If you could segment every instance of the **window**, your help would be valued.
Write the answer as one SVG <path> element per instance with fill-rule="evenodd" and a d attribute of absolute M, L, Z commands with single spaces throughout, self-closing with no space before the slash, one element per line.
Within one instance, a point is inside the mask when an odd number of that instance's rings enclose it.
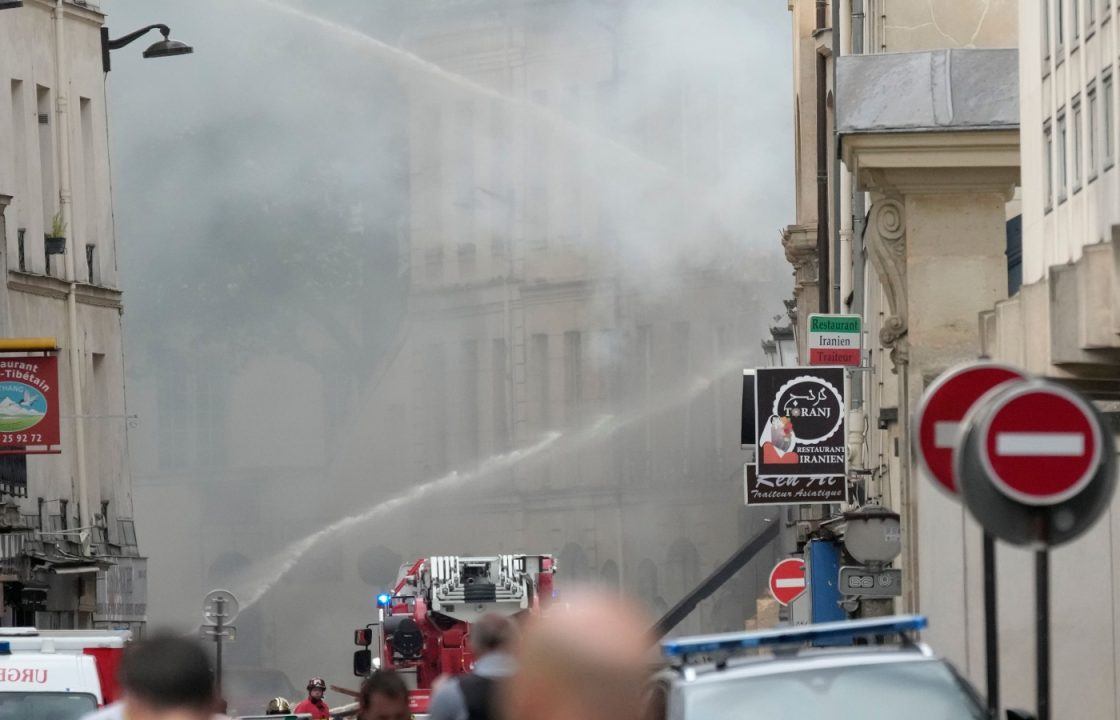
<path fill-rule="evenodd" d="M 100 281 L 99 264 L 97 260 L 96 245 L 92 244 L 88 244 L 84 247 L 86 251 L 85 255 L 88 281 L 90 285 L 98 285 Z"/>
<path fill-rule="evenodd" d="M 19 228 L 17 231 L 17 247 L 18 269 L 22 272 L 27 272 L 26 255 L 26 242 L 25 238 L 26 234 L 26 228 Z"/>
<path fill-rule="evenodd" d="M 1043 179 L 1044 209 L 1048 212 L 1053 208 L 1053 135 L 1052 128 L 1048 120 L 1044 125 L 1044 175 Z"/>
<path fill-rule="evenodd" d="M 1087 138 L 1088 179 L 1091 183 L 1097 176 L 1097 170 L 1098 134 L 1098 109 L 1096 85 L 1092 81 L 1086 90 L 1087 106 L 1087 121 L 1088 125 Z"/>
<path fill-rule="evenodd" d="M 1112 167 L 1114 159 L 1114 120 L 1113 97 L 1113 82 L 1111 72 L 1105 74 L 1102 80 L 1102 97 L 1103 121 L 1101 129 L 1104 147 L 1104 169 Z"/>
<path fill-rule="evenodd" d="M 532 362 L 531 371 L 535 386 L 534 391 L 534 399 L 537 405 L 536 414 L 538 425 L 541 430 L 548 429 L 551 425 L 550 407 L 551 403 L 550 390 L 550 384 L 551 374 L 549 352 L 549 335 L 541 333 L 532 335 Z"/>
<path fill-rule="evenodd" d="M 463 342 L 462 351 L 462 386 L 464 395 L 462 409 L 462 423 L 463 439 L 461 449 L 461 458 L 470 463 L 480 456 L 479 435 L 479 363 L 478 340 L 471 339 Z"/>
<path fill-rule="evenodd" d="M 1054 45 L 1055 43 L 1055 62 L 1058 66 L 1063 62 L 1064 56 L 1065 37 L 1064 30 L 1064 6 L 1065 0 L 1055 0 Z"/>
<path fill-rule="evenodd" d="M 510 443 L 507 400 L 507 352 L 505 338 L 494 338 L 492 342 L 492 374 L 491 378 L 493 423 L 493 446 L 495 451 L 502 452 L 508 449 Z"/>
<path fill-rule="evenodd" d="M 1051 39 L 1050 16 L 1050 0 L 1044 0 L 1041 4 L 1042 8 L 1042 19 L 1041 23 L 1044 67 L 1044 73 L 1048 71 L 1049 65 L 1048 61 L 1051 55 Z"/>
<path fill-rule="evenodd" d="M 1087 31 L 1086 32 L 1086 38 L 1092 33 L 1095 23 L 1095 17 L 1096 13 L 1095 6 L 1095 0 L 1085 0 L 1085 11 Z"/>
<path fill-rule="evenodd" d="M 1058 198 L 1059 204 L 1067 199 L 1068 183 L 1068 166 L 1067 161 L 1068 150 L 1067 123 L 1064 109 L 1059 111 L 1057 122 L 1057 153 L 1056 160 L 1058 179 Z"/>
<path fill-rule="evenodd" d="M 1070 13 L 1071 24 L 1072 40 L 1071 46 L 1075 48 L 1079 44 L 1080 36 L 1080 27 L 1079 6 L 1080 0 L 1070 0 L 1071 15 Z"/>
<path fill-rule="evenodd" d="M 564 333 L 564 396 L 566 412 L 566 419 L 570 425 L 578 421 L 583 391 L 582 358 L 582 337 L 580 331 L 570 331 Z"/>
<path fill-rule="evenodd" d="M 1075 96 L 1072 102 L 1072 160 L 1071 164 L 1073 192 L 1075 193 L 1080 190 L 1082 182 L 1081 178 L 1082 162 L 1082 113 L 1080 96 Z"/>

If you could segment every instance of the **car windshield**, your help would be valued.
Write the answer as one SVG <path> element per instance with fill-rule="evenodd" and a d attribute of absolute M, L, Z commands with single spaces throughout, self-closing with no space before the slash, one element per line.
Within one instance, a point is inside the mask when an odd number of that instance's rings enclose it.
<path fill-rule="evenodd" d="M 826 717 L 832 720 L 884 720 L 904 717 L 908 720 L 982 720 L 986 715 L 975 699 L 945 664 L 933 661 L 841 666 L 743 678 L 691 687 L 685 694 L 685 717 L 691 720 L 751 720 L 755 718 L 770 720 Z"/>
<path fill-rule="evenodd" d="M 0 720 L 27 720 L 31 718 L 38 720 L 75 720 L 97 709 L 97 700 L 92 694 L 39 692 L 0 692 Z"/>

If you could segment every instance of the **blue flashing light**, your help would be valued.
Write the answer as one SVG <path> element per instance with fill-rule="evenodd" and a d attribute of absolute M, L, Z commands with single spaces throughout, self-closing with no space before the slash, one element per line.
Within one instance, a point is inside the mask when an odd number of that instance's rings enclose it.
<path fill-rule="evenodd" d="M 859 637 L 899 634 L 920 631 L 928 626 L 928 619 L 920 614 L 860 620 L 850 620 L 754 632 L 715 634 L 663 641 L 661 645 L 663 653 L 668 658 L 678 658 L 690 655 L 723 652 L 733 652 L 739 650 L 827 642 L 833 643 L 850 642 Z"/>
<path fill-rule="evenodd" d="M 4 642 L 0 642 L 0 655 L 11 655 L 11 643 L 7 641 L 2 641 Z"/>
<path fill-rule="evenodd" d="M 377 605 L 380 607 L 387 607 L 391 604 L 392 596 L 388 593 L 382 593 L 377 596 Z"/>

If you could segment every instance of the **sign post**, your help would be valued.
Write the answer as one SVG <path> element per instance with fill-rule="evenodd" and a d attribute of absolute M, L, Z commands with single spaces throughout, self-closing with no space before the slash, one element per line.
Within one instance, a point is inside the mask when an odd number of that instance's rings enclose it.
<path fill-rule="evenodd" d="M 807 591 L 806 566 L 804 559 L 790 558 L 780 561 L 771 571 L 769 579 L 769 587 L 771 594 L 777 602 L 783 606 L 787 605 Z"/>
<path fill-rule="evenodd" d="M 809 318 L 807 347 L 809 366 L 836 366 L 857 367 L 862 364 L 862 317 L 858 315 L 826 314 L 810 314 Z"/>
<path fill-rule="evenodd" d="M 236 628 L 230 624 L 237 617 L 239 610 L 239 604 L 236 598 L 231 592 L 220 589 L 216 589 L 207 594 L 204 600 L 204 607 L 203 611 L 206 622 L 201 628 L 203 637 L 212 637 L 216 645 L 215 668 L 215 682 L 217 695 L 221 696 L 222 688 L 223 641 L 235 641 L 236 633 Z"/>

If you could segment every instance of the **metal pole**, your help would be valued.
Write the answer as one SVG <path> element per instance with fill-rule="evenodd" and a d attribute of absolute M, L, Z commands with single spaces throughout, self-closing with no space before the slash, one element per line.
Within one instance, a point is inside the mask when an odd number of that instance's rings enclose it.
<path fill-rule="evenodd" d="M 1036 625 L 1036 672 L 1037 720 L 1050 720 L 1050 666 L 1049 589 L 1049 549 L 1037 550 L 1035 555 Z"/>
<path fill-rule="evenodd" d="M 216 619 L 216 630 L 215 639 L 216 643 L 215 684 L 216 692 L 219 698 L 222 696 L 222 657 L 225 610 L 225 598 L 220 596 L 215 599 Z"/>
<path fill-rule="evenodd" d="M 67 291 L 67 339 L 74 417 L 74 455 L 77 486 L 80 534 L 79 538 L 82 555 L 89 555 L 90 542 L 90 506 L 87 476 L 83 398 L 81 376 L 83 357 L 79 344 L 78 317 L 76 295 L 77 285 L 75 255 L 77 251 L 78 237 L 72 211 L 70 140 L 70 125 L 68 107 L 69 78 L 66 70 L 65 29 L 65 8 L 63 0 L 56 0 L 55 8 L 56 54 L 56 86 L 59 182 L 59 209 L 69 237 L 65 252 Z"/>
<path fill-rule="evenodd" d="M 986 667 L 987 681 L 987 705 L 992 717 L 997 717 L 1000 709 L 999 644 L 998 635 L 997 576 L 995 540 L 986 530 L 983 534 L 983 577 Z"/>

